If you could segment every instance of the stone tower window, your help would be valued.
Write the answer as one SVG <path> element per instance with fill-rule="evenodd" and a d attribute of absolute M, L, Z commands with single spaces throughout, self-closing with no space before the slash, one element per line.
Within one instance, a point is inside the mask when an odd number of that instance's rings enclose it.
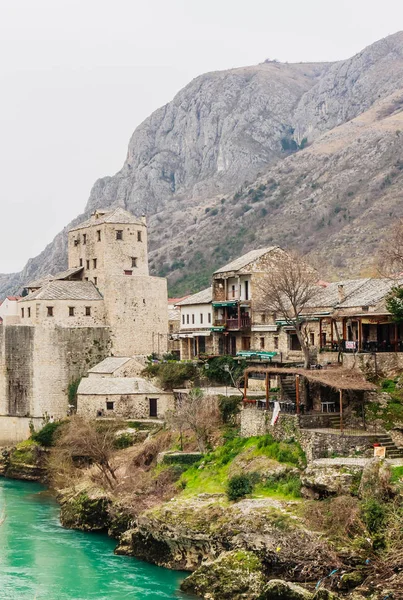
<path fill-rule="evenodd" d="M 53 317 L 54 315 L 54 307 L 52 306 L 48 306 L 47 309 L 47 316 L 49 317 Z"/>
<path fill-rule="evenodd" d="M 32 308 L 28 307 L 28 318 L 32 317 L 31 316 L 31 309 Z"/>
<path fill-rule="evenodd" d="M 78 246 L 79 244 L 79 239 L 77 238 L 78 239 L 74 239 L 74 246 Z"/>
<path fill-rule="evenodd" d="M 85 309 L 85 316 L 91 316 L 91 308 L 90 306 L 86 306 Z"/>
<path fill-rule="evenodd" d="M 112 401 L 106 401 L 106 409 L 112 411 L 114 410 L 114 402 Z"/>
<path fill-rule="evenodd" d="M 132 268 L 136 268 L 137 266 L 137 257 L 132 257 L 131 259 L 132 265 L 131 263 Z"/>
<path fill-rule="evenodd" d="M 101 241 L 101 230 L 97 230 L 97 241 Z"/>
<path fill-rule="evenodd" d="M 97 286 L 97 277 L 94 277 L 94 285 Z"/>
<path fill-rule="evenodd" d="M 21 308 L 21 317 L 24 318 L 24 308 Z"/>
<path fill-rule="evenodd" d="M 90 268 L 90 261 L 88 260 L 86 260 L 86 269 L 89 270 Z"/>
<path fill-rule="evenodd" d="M 75 313 L 75 307 L 69 307 L 69 317 L 74 317 Z"/>
<path fill-rule="evenodd" d="M 83 234 L 83 244 L 86 244 L 87 240 L 87 234 Z"/>
<path fill-rule="evenodd" d="M 116 230 L 116 240 L 123 240 L 123 230 Z"/>
<path fill-rule="evenodd" d="M 137 241 L 140 242 L 142 241 L 142 233 L 141 231 L 137 231 Z"/>
<path fill-rule="evenodd" d="M 133 270 L 124 270 L 124 275 L 126 275 L 131 276 L 133 272 L 131 271 Z"/>
<path fill-rule="evenodd" d="M 83 260 L 84 259 L 80 258 L 79 263 L 80 267 L 84 266 L 83 265 Z"/>
<path fill-rule="evenodd" d="M 93 269 L 96 269 L 97 267 L 97 260 L 95 257 L 93 260 Z"/>

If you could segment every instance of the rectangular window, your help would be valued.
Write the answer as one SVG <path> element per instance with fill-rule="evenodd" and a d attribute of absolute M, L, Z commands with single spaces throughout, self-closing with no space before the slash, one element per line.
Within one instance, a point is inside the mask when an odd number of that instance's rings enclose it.
<path fill-rule="evenodd" d="M 97 277 L 94 277 L 94 285 L 97 286 Z"/>
<path fill-rule="evenodd" d="M 136 268 L 137 266 L 137 259 L 136 257 L 132 257 L 131 259 L 132 263 L 132 265 L 131 263 L 132 268 Z"/>
<path fill-rule="evenodd" d="M 243 337 L 242 340 L 242 350 L 250 350 L 251 346 L 251 338 L 249 337 Z"/>
<path fill-rule="evenodd" d="M 185 322 L 185 316 L 183 313 L 182 318 L 182 323 L 184 326 Z"/>
<path fill-rule="evenodd" d="M 31 316 L 31 309 L 32 308 L 28 307 L 28 318 L 32 317 Z"/>
<path fill-rule="evenodd" d="M 80 267 L 84 266 L 83 265 L 83 260 L 84 259 L 80 258 L 79 263 Z"/>
<path fill-rule="evenodd" d="M 114 409 L 114 402 L 112 401 L 106 401 L 106 410 L 111 411 L 115 410 Z"/>
<path fill-rule="evenodd" d="M 275 336 L 274 339 L 274 349 L 278 349 L 279 347 L 279 340 L 278 336 Z"/>
<path fill-rule="evenodd" d="M 97 267 L 97 260 L 95 257 L 93 260 L 93 269 L 96 269 Z"/>
<path fill-rule="evenodd" d="M 267 314 L 263 313 L 261 315 L 261 323 L 265 323 L 266 321 L 266 315 Z"/>
<path fill-rule="evenodd" d="M 75 307 L 69 307 L 69 317 L 74 317 L 75 313 Z"/>
<path fill-rule="evenodd" d="M 54 310 L 52 306 L 48 306 L 47 309 L 47 316 L 49 317 L 53 317 L 54 315 Z"/>
<path fill-rule="evenodd" d="M 195 324 L 195 316 L 196 315 L 192 314 L 192 324 Z"/>
<path fill-rule="evenodd" d="M 101 230 L 97 230 L 97 241 L 101 241 Z"/>
<path fill-rule="evenodd" d="M 142 241 L 142 233 L 141 231 L 137 231 L 137 241 L 140 242 Z"/>
<path fill-rule="evenodd" d="M 211 323 L 211 313 L 208 313 L 208 323 Z"/>
<path fill-rule="evenodd" d="M 132 270 L 124 270 L 124 274 L 129 276 L 132 275 Z"/>
<path fill-rule="evenodd" d="M 83 244 L 86 244 L 87 238 L 87 234 L 83 234 Z"/>
<path fill-rule="evenodd" d="M 24 308 L 21 308 L 21 317 L 24 318 Z"/>
<path fill-rule="evenodd" d="M 264 350 L 265 346 L 265 339 L 264 337 L 260 337 L 260 349 L 263 350 Z"/>
<path fill-rule="evenodd" d="M 149 398 L 149 416 L 152 417 L 157 417 L 158 415 L 158 405 L 157 407 L 158 399 L 156 398 Z"/>
<path fill-rule="evenodd" d="M 87 277 L 84 278 L 86 282 L 87 281 L 90 279 Z"/>
<path fill-rule="evenodd" d="M 232 298 L 235 298 L 235 285 L 232 285 L 231 289 L 232 293 Z"/>
<path fill-rule="evenodd" d="M 203 324 L 203 313 L 200 313 L 200 324 Z"/>
<path fill-rule="evenodd" d="M 245 300 L 249 300 L 249 282 L 247 281 L 245 281 Z"/>
<path fill-rule="evenodd" d="M 314 333 L 310 333 L 310 342 L 311 346 L 314 346 L 315 344 L 315 337 Z"/>
<path fill-rule="evenodd" d="M 74 246 L 78 246 L 79 244 L 79 239 L 74 239 Z"/>
<path fill-rule="evenodd" d="M 91 307 L 87 306 L 85 308 L 85 316 L 91 316 Z"/>
<path fill-rule="evenodd" d="M 190 322 L 190 316 L 188 313 L 186 316 L 186 323 L 189 324 Z"/>
<path fill-rule="evenodd" d="M 116 230 L 116 240 L 123 240 L 123 230 Z"/>
<path fill-rule="evenodd" d="M 169 324 L 169 332 L 171 335 L 174 331 L 174 327 L 173 324 Z"/>
<path fill-rule="evenodd" d="M 86 269 L 89 270 L 90 268 L 90 261 L 88 260 L 86 260 Z"/>

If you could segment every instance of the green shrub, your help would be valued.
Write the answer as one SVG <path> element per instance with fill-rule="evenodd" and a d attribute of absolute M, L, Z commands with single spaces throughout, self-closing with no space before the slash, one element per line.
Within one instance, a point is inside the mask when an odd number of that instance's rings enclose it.
<path fill-rule="evenodd" d="M 302 449 L 298 443 L 294 442 L 282 442 L 276 441 L 269 433 L 260 439 L 258 443 L 258 448 L 264 450 L 265 455 L 278 461 L 278 462 L 285 463 L 297 466 L 301 464 L 306 464 L 306 458 Z"/>
<path fill-rule="evenodd" d="M 193 380 L 197 378 L 199 374 L 198 368 L 193 363 L 185 362 L 180 362 L 176 360 L 171 362 L 157 363 L 150 364 L 143 370 L 143 374 L 146 375 L 158 378 L 160 386 L 164 389 L 172 389 L 176 387 L 182 387 L 186 380 Z"/>
<path fill-rule="evenodd" d="M 53 446 L 55 441 L 55 434 L 62 424 L 61 422 L 48 422 L 42 429 L 36 432 L 32 433 L 31 438 L 33 440 L 42 446 L 49 447 Z"/>
<path fill-rule="evenodd" d="M 235 475 L 229 479 L 227 486 L 227 495 L 229 500 L 234 501 L 238 499 L 243 498 L 252 493 L 253 487 L 249 476 L 242 474 L 240 475 Z"/>
<path fill-rule="evenodd" d="M 117 449 L 124 449 L 129 447 L 133 445 L 133 436 L 129 433 L 123 433 L 117 437 L 114 441 L 114 447 Z"/>
<path fill-rule="evenodd" d="M 240 412 L 242 400 L 241 396 L 224 396 L 220 395 L 218 398 L 219 402 L 219 409 L 221 414 L 222 420 L 225 424 L 234 424 L 236 417 Z"/>
<path fill-rule="evenodd" d="M 361 511 L 362 517 L 368 529 L 371 534 L 377 534 L 383 527 L 385 523 L 386 519 L 386 511 L 385 506 L 378 501 L 372 498 L 367 500 L 363 503 L 361 507 Z"/>

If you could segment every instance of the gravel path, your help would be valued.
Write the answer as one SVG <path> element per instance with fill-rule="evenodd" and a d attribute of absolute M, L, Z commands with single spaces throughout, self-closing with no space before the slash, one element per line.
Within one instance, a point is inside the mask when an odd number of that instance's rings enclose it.
<path fill-rule="evenodd" d="M 311 464 L 318 466 L 333 466 L 360 466 L 365 467 L 372 458 L 361 458 L 337 457 L 335 458 L 326 458 L 313 460 Z M 393 466 L 403 466 L 403 458 L 391 459 L 386 458 L 386 462 Z"/>

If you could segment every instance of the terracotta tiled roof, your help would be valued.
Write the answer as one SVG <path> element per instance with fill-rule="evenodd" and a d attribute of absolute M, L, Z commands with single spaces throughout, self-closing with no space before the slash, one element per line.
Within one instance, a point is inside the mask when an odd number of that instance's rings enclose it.
<path fill-rule="evenodd" d="M 62 280 L 49 282 L 38 290 L 22 298 L 20 302 L 35 300 L 103 300 L 102 296 L 92 282 L 82 281 L 64 281 Z"/>

